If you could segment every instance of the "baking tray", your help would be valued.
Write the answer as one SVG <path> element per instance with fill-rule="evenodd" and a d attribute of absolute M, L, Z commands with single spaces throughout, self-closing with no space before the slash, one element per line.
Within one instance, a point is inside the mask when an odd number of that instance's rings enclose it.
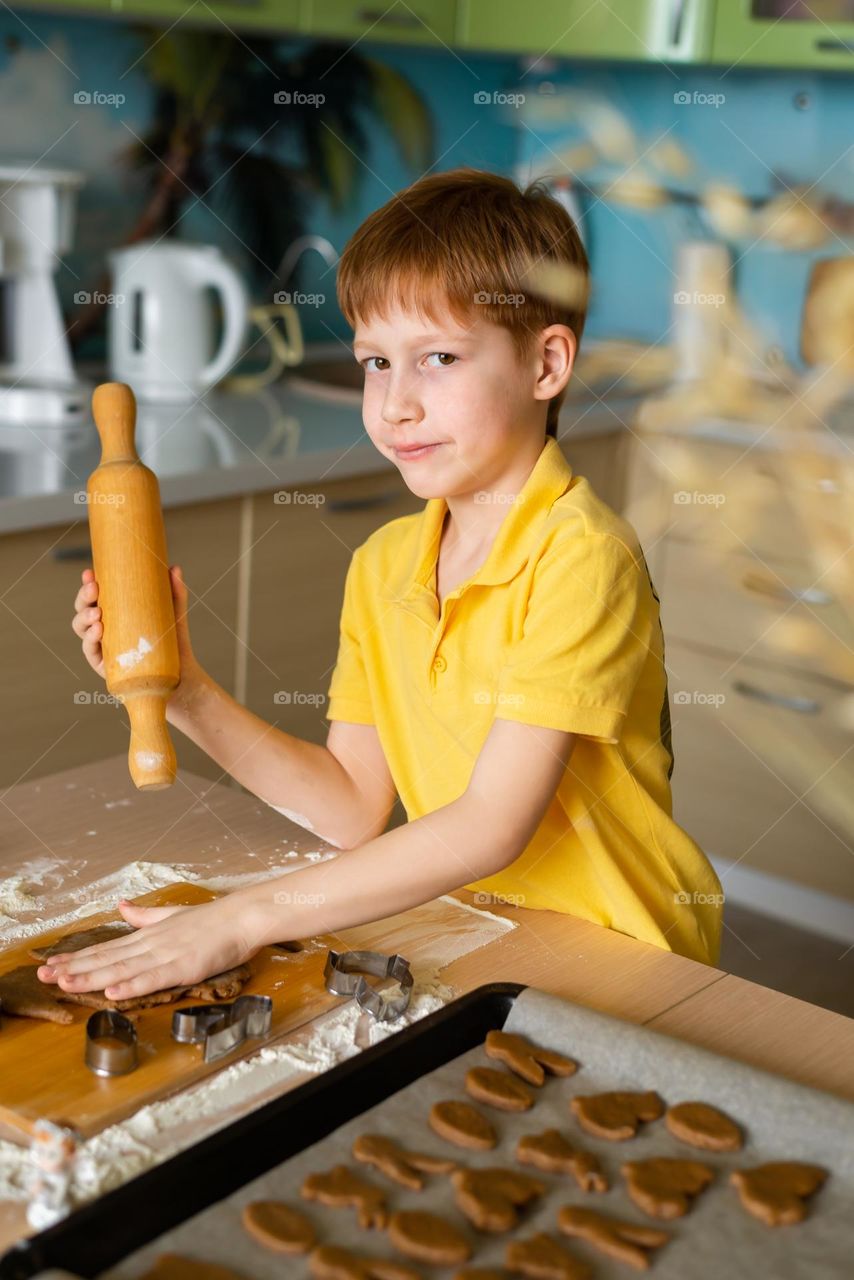
<path fill-rule="evenodd" d="M 79 1210 L 55 1226 L 15 1246 L 0 1259 L 0 1280 L 29 1280 L 50 1267 L 61 1267 L 89 1280 L 176 1225 L 329 1134 L 350 1119 L 483 1041 L 489 1029 L 502 1027 L 523 984 L 497 983 L 481 986 L 399 1032 L 283 1095 Z"/>
<path fill-rule="evenodd" d="M 48 1259 L 102 1280 L 138 1280 L 164 1250 L 227 1264 L 253 1280 L 277 1280 L 284 1261 L 248 1238 L 241 1224 L 241 1209 L 255 1198 L 281 1198 L 304 1209 L 323 1241 L 394 1257 L 385 1233 L 359 1229 L 353 1213 L 301 1202 L 299 1191 L 306 1174 L 351 1161 L 352 1141 L 360 1133 L 377 1131 L 426 1152 L 454 1153 L 425 1123 L 430 1105 L 440 1098 L 463 1097 L 467 1067 L 488 1062 L 481 1042 L 491 1026 L 501 1026 L 578 1059 L 582 1068 L 570 1078 L 548 1077 L 531 1112 L 491 1112 L 501 1139 L 495 1151 L 455 1153 L 468 1166 L 513 1165 L 517 1137 L 551 1127 L 578 1134 L 567 1103 L 573 1095 L 612 1089 L 656 1089 L 669 1104 L 696 1098 L 717 1105 L 740 1121 L 748 1131 L 744 1151 L 730 1155 L 697 1152 L 674 1139 L 660 1120 L 626 1143 L 608 1143 L 584 1135 L 580 1144 L 600 1155 L 612 1186 L 605 1194 L 585 1195 L 570 1178 L 543 1176 L 549 1191 L 523 1215 L 518 1234 L 525 1238 L 541 1230 L 556 1235 L 556 1212 L 566 1202 L 597 1207 L 632 1221 L 650 1223 L 629 1198 L 618 1170 L 623 1160 L 662 1156 L 696 1157 L 716 1168 L 716 1180 L 686 1217 L 664 1225 L 673 1238 L 656 1256 L 651 1273 L 659 1280 L 717 1280 L 723 1271 L 730 1280 L 850 1280 L 854 1272 L 854 1105 L 656 1032 L 531 988 L 483 987 L 378 1046 L 323 1077 L 309 1085 L 315 1105 L 303 1116 L 300 1089 L 220 1133 L 219 1172 L 207 1169 L 209 1140 L 174 1161 L 129 1185 L 121 1207 L 115 1194 L 94 1205 L 95 1213 L 77 1228 L 77 1254 L 68 1254 L 62 1242 L 76 1226 L 74 1218 L 54 1230 L 61 1244 Z M 831 1172 L 805 1223 L 772 1230 L 745 1212 L 727 1178 L 731 1169 L 785 1158 L 819 1163 Z M 456 1210 L 448 1178 L 434 1177 L 421 1192 L 406 1190 L 365 1169 L 368 1179 L 386 1190 L 389 1210 L 418 1208 L 452 1217 L 476 1245 L 475 1266 L 498 1266 L 502 1263 L 507 1237 L 477 1234 Z M 187 1197 L 181 1176 L 196 1181 L 192 1197 L 208 1206 L 187 1215 L 161 1203 L 159 1215 L 181 1220 L 157 1236 L 152 1230 L 146 1183 L 161 1197 Z M 595 1280 L 614 1280 L 626 1274 L 624 1265 L 603 1257 L 578 1241 L 569 1248 L 591 1263 Z M 148 1243 L 136 1251 L 127 1227 L 140 1212 L 145 1218 Z M 102 1272 L 87 1251 L 103 1245 L 102 1233 L 109 1242 L 110 1262 Z M 286 1260 L 287 1274 L 307 1275 L 305 1259 Z"/>

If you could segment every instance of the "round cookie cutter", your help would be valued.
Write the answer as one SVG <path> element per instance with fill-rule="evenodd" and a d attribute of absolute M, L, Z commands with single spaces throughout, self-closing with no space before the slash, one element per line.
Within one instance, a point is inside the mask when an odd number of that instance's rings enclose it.
<path fill-rule="evenodd" d="M 402 1016 L 409 1004 L 414 981 L 409 962 L 399 954 L 389 955 L 374 951 L 351 951 L 340 953 L 329 949 L 323 973 L 326 987 L 331 994 L 353 996 L 359 1006 L 380 1022 L 393 1021 Z M 386 998 L 366 981 L 364 974 L 380 978 L 393 978 L 401 985 L 400 996 Z"/>
<path fill-rule="evenodd" d="M 96 1011 L 87 1019 L 85 1042 L 85 1064 L 98 1076 L 111 1076 L 127 1074 L 138 1066 L 138 1044 L 136 1028 L 126 1016 L 114 1009 Z"/>

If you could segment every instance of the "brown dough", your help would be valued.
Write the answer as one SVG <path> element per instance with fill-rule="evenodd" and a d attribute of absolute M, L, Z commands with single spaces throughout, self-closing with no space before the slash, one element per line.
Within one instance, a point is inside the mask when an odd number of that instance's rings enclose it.
<path fill-rule="evenodd" d="M 273 1251 L 290 1254 L 307 1252 L 315 1245 L 316 1237 L 313 1225 L 305 1215 L 278 1201 L 254 1201 L 243 1207 L 242 1218 L 244 1228 L 260 1243 Z"/>
<path fill-rule="evenodd" d="M 455 1161 L 406 1150 L 391 1139 L 380 1135 L 367 1135 L 358 1136 L 353 1144 L 352 1153 L 355 1159 L 373 1166 L 392 1180 L 415 1191 L 422 1189 L 425 1183 L 424 1173 L 451 1173 L 457 1167 Z"/>
<path fill-rule="evenodd" d="M 452 1280 L 506 1280 L 507 1273 L 503 1269 L 474 1267 L 472 1268 L 465 1268 L 455 1273 Z"/>
<path fill-rule="evenodd" d="M 496 1132 L 490 1120 L 480 1111 L 468 1102 L 449 1100 L 435 1103 L 431 1109 L 428 1119 L 431 1128 L 442 1138 L 462 1148 L 473 1150 L 487 1150 L 496 1147 L 498 1139 Z"/>
<path fill-rule="evenodd" d="M 140 1280 L 244 1280 L 243 1276 L 231 1269 L 218 1264 L 190 1259 L 176 1254 L 165 1254 L 158 1257 L 153 1267 L 142 1276 Z"/>
<path fill-rule="evenodd" d="M 624 1221 L 599 1211 L 577 1206 L 564 1206 L 558 1212 L 558 1227 L 565 1234 L 583 1239 L 603 1253 L 638 1269 L 648 1269 L 651 1261 L 650 1252 L 666 1244 L 670 1237 L 668 1233 L 659 1229 Z"/>
<path fill-rule="evenodd" d="M 739 1151 L 743 1145 L 743 1134 L 741 1128 L 723 1112 L 712 1106 L 701 1102 L 684 1102 L 668 1108 L 665 1118 L 666 1127 L 675 1138 L 701 1149 L 718 1152 Z"/>
<path fill-rule="evenodd" d="M 537 1280 L 586 1280 L 591 1274 L 591 1268 L 572 1254 L 560 1243 L 545 1233 L 540 1233 L 526 1240 L 513 1241 L 508 1244 L 506 1254 L 506 1265 L 510 1270 Z"/>
<path fill-rule="evenodd" d="M 596 1155 L 574 1146 L 568 1142 L 558 1130 L 551 1129 L 538 1134 L 523 1135 L 517 1143 L 516 1158 L 520 1163 L 534 1166 L 544 1172 L 556 1174 L 572 1174 L 581 1190 L 603 1192 L 609 1188 L 607 1178 Z"/>
<path fill-rule="evenodd" d="M 22 965 L 0 976 L 0 1000 L 3 1012 L 12 1015 L 36 1018 L 68 1025 L 75 1020 L 70 1010 L 64 1009 L 57 999 L 55 986 L 43 983 L 37 978 L 37 965 Z"/>
<path fill-rule="evenodd" d="M 621 1170 L 626 1180 L 629 1194 L 639 1208 L 651 1216 L 667 1220 L 683 1216 L 689 1211 L 695 1198 L 711 1184 L 715 1176 L 713 1168 L 696 1161 L 660 1157 L 622 1164 Z"/>
<path fill-rule="evenodd" d="M 552 1051 L 541 1049 L 522 1036 L 492 1029 L 486 1036 L 485 1049 L 487 1056 L 502 1062 L 510 1069 L 529 1083 L 540 1087 L 544 1082 L 545 1072 L 562 1077 L 573 1075 L 578 1069 L 578 1062 Z"/>
<path fill-rule="evenodd" d="M 529 1109 L 534 1104 L 534 1097 L 526 1085 L 507 1072 L 487 1067 L 473 1067 L 467 1071 L 465 1078 L 465 1087 L 468 1093 L 477 1100 L 502 1110 L 517 1112 Z"/>
<path fill-rule="evenodd" d="M 450 1221 L 435 1215 L 419 1211 L 398 1211 L 391 1216 L 388 1226 L 388 1236 L 393 1245 L 407 1256 L 432 1265 L 447 1266 L 467 1261 L 471 1255 L 472 1248 L 469 1242 Z"/>
<path fill-rule="evenodd" d="M 323 1204 L 335 1207 L 352 1206 L 357 1209 L 357 1221 L 362 1228 L 385 1227 L 387 1220 L 384 1192 L 362 1178 L 344 1165 L 338 1165 L 328 1172 L 311 1174 L 302 1182 L 301 1193 L 305 1199 L 318 1201 Z"/>
<path fill-rule="evenodd" d="M 45 963 L 52 956 L 65 953 L 71 953 L 114 940 L 134 932 L 134 928 L 126 923 L 117 923 L 113 924 L 104 924 L 88 929 L 67 933 L 52 943 L 29 947 L 29 955 L 41 963 Z"/>
<path fill-rule="evenodd" d="M 636 1092 L 617 1091 L 591 1095 L 572 1097 L 570 1107 L 582 1128 L 593 1136 L 611 1141 L 624 1141 L 636 1136 L 640 1123 L 658 1119 L 664 1112 L 664 1104 L 656 1092 Z"/>
<path fill-rule="evenodd" d="M 544 1182 L 513 1170 L 498 1167 L 457 1170 L 451 1177 L 457 1206 L 477 1229 L 489 1232 L 501 1232 L 512 1230 L 518 1223 L 518 1208 L 541 1196 L 547 1189 Z"/>
<path fill-rule="evenodd" d="M 730 1175 L 730 1182 L 737 1188 L 743 1207 L 754 1216 L 770 1226 L 787 1225 L 802 1221 L 808 1213 L 807 1199 L 821 1188 L 828 1176 L 828 1172 L 819 1166 L 797 1162 L 774 1162 L 744 1170 L 734 1170 Z"/>
<path fill-rule="evenodd" d="M 316 1280 L 422 1280 L 421 1273 L 405 1264 L 360 1254 L 338 1246 L 322 1246 L 313 1250 L 309 1260 L 309 1271 Z"/>
<path fill-rule="evenodd" d="M 237 996 L 251 976 L 251 970 L 248 965 L 242 964 L 193 985 L 175 987 L 153 992 L 146 995 L 118 1000 L 109 1000 L 102 991 L 78 992 L 58 991 L 57 999 L 63 1002 L 79 1004 L 94 1009 L 113 1009 L 124 1012 L 190 999 L 212 1002 L 231 999 Z"/>

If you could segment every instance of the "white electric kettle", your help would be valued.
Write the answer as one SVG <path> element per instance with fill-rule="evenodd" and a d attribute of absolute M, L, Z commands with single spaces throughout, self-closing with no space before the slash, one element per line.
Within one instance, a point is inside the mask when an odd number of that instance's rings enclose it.
<path fill-rule="evenodd" d="M 249 296 L 241 277 L 215 246 L 191 244 L 169 239 L 139 242 L 108 254 L 113 270 L 114 296 L 108 309 L 108 355 L 111 380 L 129 383 L 141 401 L 179 403 L 192 401 L 224 377 L 240 357 L 245 345 L 248 322 Z M 222 336 L 215 352 L 215 312 L 209 289 L 216 290 L 222 301 Z"/>

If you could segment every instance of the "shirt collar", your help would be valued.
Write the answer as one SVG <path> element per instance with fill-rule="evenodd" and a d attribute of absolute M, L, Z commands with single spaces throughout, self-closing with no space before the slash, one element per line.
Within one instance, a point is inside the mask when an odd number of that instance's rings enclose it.
<path fill-rule="evenodd" d="M 552 505 L 569 487 L 573 472 L 556 440 L 548 436 L 544 447 L 515 501 L 508 503 L 508 509 L 485 561 L 467 585 L 495 585 L 511 580 L 530 556 L 539 527 Z M 443 496 L 427 500 L 420 516 L 413 552 L 405 557 L 397 577 L 389 585 L 392 599 L 401 602 L 424 591 L 434 594 L 436 565 L 447 503 Z"/>

